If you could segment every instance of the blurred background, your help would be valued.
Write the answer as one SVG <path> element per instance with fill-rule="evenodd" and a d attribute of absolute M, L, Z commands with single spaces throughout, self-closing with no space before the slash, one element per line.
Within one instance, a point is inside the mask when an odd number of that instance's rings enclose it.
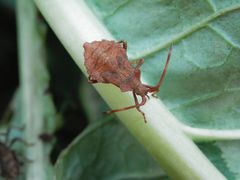
<path fill-rule="evenodd" d="M 61 120 L 61 124 L 55 133 L 56 139 L 54 147 L 51 154 L 51 159 L 53 163 L 55 162 L 57 157 L 61 151 L 63 149 L 86 127 L 88 123 L 94 121 L 102 116 L 101 112 L 107 109 L 107 107 L 93 88 L 88 83 L 78 67 L 77 67 L 49 27 L 47 25 L 47 36 L 46 40 L 47 52 L 47 66 L 50 77 L 50 83 L 48 88 L 46 91 L 52 95 L 53 101 L 58 114 Z M 10 0 L 0 0 L 0 21 L 1 25 L 0 32 L 0 83 L 1 81 L 0 90 L 0 118 L 2 126 L 10 121 L 14 113 L 12 110 L 10 105 L 19 86 L 19 69 L 18 62 L 17 33 L 15 11 L 15 2 Z M 81 102 L 86 102 L 86 98 L 89 103 L 82 104 Z"/>

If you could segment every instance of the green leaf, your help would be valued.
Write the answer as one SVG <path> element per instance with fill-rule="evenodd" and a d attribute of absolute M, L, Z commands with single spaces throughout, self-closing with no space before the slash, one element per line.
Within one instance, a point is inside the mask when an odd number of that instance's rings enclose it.
<path fill-rule="evenodd" d="M 59 157 L 55 167 L 56 175 L 55 179 L 60 180 L 96 179 L 107 179 L 111 180 L 116 179 L 146 179 L 150 180 L 157 179 L 161 179 L 166 176 L 156 163 L 138 143 L 133 138 L 124 127 L 112 118 L 108 118 L 91 124 L 81 135 L 77 137 L 71 145 L 67 148 L 64 151 Z"/>
<path fill-rule="evenodd" d="M 240 157 L 239 151 L 240 145 L 240 141 L 228 141 L 230 142 L 222 141 L 218 141 L 220 142 L 206 143 L 202 143 L 198 144 L 199 147 L 216 166 L 217 168 L 221 170 L 226 177 L 230 180 L 235 180 L 240 178 L 240 163 L 239 165 Z"/>

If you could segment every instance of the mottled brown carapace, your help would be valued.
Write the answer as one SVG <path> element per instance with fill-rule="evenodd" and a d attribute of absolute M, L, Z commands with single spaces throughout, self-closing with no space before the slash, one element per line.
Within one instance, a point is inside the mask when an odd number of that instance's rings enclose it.
<path fill-rule="evenodd" d="M 20 173 L 20 167 L 21 163 L 19 161 L 15 152 L 11 148 L 14 143 L 19 140 L 20 140 L 19 138 L 15 138 L 10 141 L 9 139 L 9 135 L 11 128 L 8 128 L 6 133 L 0 133 L 1 136 L 5 136 L 5 140 L 4 142 L 0 141 L 0 172 L 1 176 L 8 180 L 15 180 Z"/>
<path fill-rule="evenodd" d="M 161 85 L 163 81 L 170 58 L 172 49 L 171 46 L 164 69 L 160 79 L 156 86 L 151 86 L 143 84 L 140 80 L 141 71 L 139 69 L 145 60 L 141 59 L 136 62 L 134 68 L 133 63 L 129 62 L 126 52 L 127 48 L 127 43 L 124 41 L 118 41 L 118 42 L 106 40 L 100 41 L 94 41 L 90 43 L 86 42 L 83 46 L 85 51 L 84 52 L 84 63 L 86 68 L 89 75 L 89 82 L 94 83 L 110 83 L 120 88 L 122 92 L 132 91 L 135 102 L 135 105 L 119 109 L 107 111 L 106 113 L 109 114 L 133 108 L 136 108 L 144 117 L 145 123 L 146 121 L 145 116 L 139 107 L 145 104 L 148 96 L 147 95 L 149 92 L 154 94 L 158 92 Z M 138 102 L 137 95 L 141 96 L 142 100 L 140 103 Z"/>
<path fill-rule="evenodd" d="M 20 164 L 16 156 L 15 152 L 10 149 L 7 145 L 1 142 L 0 143 L 0 162 L 1 176 L 7 179 L 8 180 L 15 180 L 19 174 L 20 172 Z"/>
<path fill-rule="evenodd" d="M 17 180 L 20 173 L 20 169 L 23 164 L 23 162 L 18 158 L 24 158 L 25 162 L 33 162 L 22 156 L 19 156 L 19 154 L 13 150 L 12 151 L 12 147 L 16 142 L 20 142 L 27 146 L 31 146 L 34 144 L 25 142 L 24 140 L 18 137 L 12 138 L 14 139 L 9 139 L 9 135 L 12 128 L 13 127 L 8 127 L 7 131 L 4 133 L 0 133 L 0 135 L 5 137 L 5 139 L 4 141 L 0 141 L 0 175 L 6 179 L 7 180 Z M 19 130 L 23 130 L 24 127 L 14 127 L 14 128 Z"/>

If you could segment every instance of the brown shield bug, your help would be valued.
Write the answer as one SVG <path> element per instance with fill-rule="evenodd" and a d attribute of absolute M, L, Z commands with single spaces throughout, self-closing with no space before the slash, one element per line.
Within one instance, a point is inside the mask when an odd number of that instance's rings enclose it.
<path fill-rule="evenodd" d="M 94 41 L 90 43 L 87 42 L 83 44 L 84 50 L 84 64 L 86 68 L 89 75 L 88 80 L 92 83 L 110 83 L 120 88 L 121 92 L 132 91 L 135 103 L 135 105 L 130 106 L 119 109 L 106 111 L 108 112 L 105 113 L 109 114 L 133 108 L 136 108 L 144 117 L 146 123 L 146 119 L 144 113 L 138 108 L 146 103 L 148 95 L 146 94 L 151 93 L 156 94 L 159 90 L 165 76 L 167 67 L 169 63 L 172 50 L 172 46 L 171 46 L 166 62 L 163 72 L 157 85 L 153 86 L 146 85 L 141 82 L 140 77 L 141 73 L 140 68 L 144 61 L 143 59 L 138 60 L 135 67 L 132 64 L 134 63 L 129 62 L 126 52 L 127 48 L 127 43 L 124 41 L 118 41 L 118 42 L 106 40 L 100 41 Z M 137 95 L 141 96 L 142 100 L 140 103 L 138 102 Z"/>
<path fill-rule="evenodd" d="M 23 140 L 20 138 L 15 138 L 10 141 L 9 142 L 9 137 L 10 129 L 9 127 L 6 133 L 2 133 L 0 134 L 5 136 L 5 142 L 1 142 L 0 140 L 0 175 L 8 180 L 15 180 L 20 173 L 20 168 L 22 164 L 18 159 L 16 153 L 11 149 L 14 143 L 18 141 L 19 141 L 25 144 L 26 145 L 33 145 L 27 143 Z"/>
<path fill-rule="evenodd" d="M 0 162 L 1 176 L 7 178 L 5 179 L 14 180 L 19 175 L 20 171 L 20 164 L 16 156 L 15 152 L 10 149 L 5 143 L 0 142 Z"/>

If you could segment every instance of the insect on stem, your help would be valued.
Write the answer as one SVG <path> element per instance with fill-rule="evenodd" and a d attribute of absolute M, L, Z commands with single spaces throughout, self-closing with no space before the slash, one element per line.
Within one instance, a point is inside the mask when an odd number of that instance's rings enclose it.
<path fill-rule="evenodd" d="M 141 83 L 140 78 L 141 73 L 140 68 L 144 61 L 143 59 L 138 60 L 136 67 L 131 66 L 133 65 L 128 61 L 127 52 L 126 54 L 127 47 L 127 43 L 124 41 L 113 42 L 115 41 L 101 40 L 103 41 L 94 41 L 90 43 L 84 43 L 84 64 L 86 68 L 89 75 L 89 79 L 90 83 L 110 83 L 120 88 L 122 92 L 132 91 L 135 103 L 135 105 L 130 106 L 105 112 L 107 114 L 118 112 L 135 108 L 143 115 L 145 123 L 146 121 L 145 114 L 141 111 L 139 107 L 144 105 L 147 101 L 148 93 L 152 93 L 153 97 L 159 90 L 161 85 L 162 85 L 170 59 L 172 50 L 172 45 L 171 45 L 166 62 L 164 69 L 159 81 L 156 86 L 152 86 L 146 85 Z M 141 96 L 142 102 L 140 103 L 138 102 L 137 95 Z"/>

